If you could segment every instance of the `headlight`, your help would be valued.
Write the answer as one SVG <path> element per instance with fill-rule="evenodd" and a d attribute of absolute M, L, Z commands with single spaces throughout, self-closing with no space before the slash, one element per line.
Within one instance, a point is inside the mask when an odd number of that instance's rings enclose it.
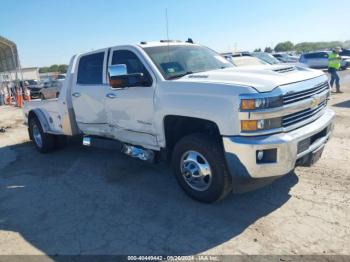
<path fill-rule="evenodd" d="M 279 107 L 283 105 L 283 100 L 282 96 L 279 96 L 275 97 L 258 98 L 250 99 L 241 99 L 240 105 L 240 109 L 243 110 L 250 110 L 263 109 L 270 108 Z"/>
<path fill-rule="evenodd" d="M 266 130 L 272 129 L 279 128 L 282 126 L 282 120 L 279 116 L 278 118 L 267 119 L 255 120 L 241 120 L 241 131 L 246 132 L 250 132 Z"/>

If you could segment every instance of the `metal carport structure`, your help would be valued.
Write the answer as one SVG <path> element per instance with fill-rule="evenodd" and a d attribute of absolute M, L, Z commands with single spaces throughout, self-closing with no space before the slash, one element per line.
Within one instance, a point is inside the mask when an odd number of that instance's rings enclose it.
<path fill-rule="evenodd" d="M 1 36 L 0 37 L 0 82 L 3 81 L 10 81 L 17 80 L 22 77 L 21 76 L 21 68 L 18 53 L 17 48 L 15 43 Z M 12 79 L 12 73 L 15 72 L 15 79 Z"/>

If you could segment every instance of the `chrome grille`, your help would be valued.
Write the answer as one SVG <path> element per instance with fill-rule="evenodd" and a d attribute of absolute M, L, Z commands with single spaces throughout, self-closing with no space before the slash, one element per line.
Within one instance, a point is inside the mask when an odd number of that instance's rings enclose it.
<path fill-rule="evenodd" d="M 283 98 L 283 103 L 284 105 L 289 104 L 303 100 L 311 97 L 317 94 L 319 94 L 327 90 L 329 90 L 329 87 L 328 82 L 323 82 L 310 89 L 305 90 L 284 95 Z"/>
<path fill-rule="evenodd" d="M 311 108 L 307 109 L 291 114 L 282 117 L 282 127 L 287 127 L 297 123 L 305 120 L 314 116 L 318 113 L 324 108 L 325 108 L 327 104 L 327 100 L 321 102 L 318 106 L 312 109 Z"/>

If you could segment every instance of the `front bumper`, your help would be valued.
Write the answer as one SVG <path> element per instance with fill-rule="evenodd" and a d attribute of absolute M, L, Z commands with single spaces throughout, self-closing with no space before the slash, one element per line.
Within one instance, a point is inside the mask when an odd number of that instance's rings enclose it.
<path fill-rule="evenodd" d="M 315 121 L 293 131 L 286 133 L 281 133 L 272 135 L 249 137 L 238 136 L 228 137 L 223 137 L 223 142 L 227 164 L 234 181 L 237 184 L 247 185 L 254 184 L 258 181 L 262 181 L 267 183 L 281 176 L 289 173 L 295 168 L 297 161 L 318 149 L 324 146 L 331 134 L 335 113 L 331 110 L 327 108 L 322 116 Z M 271 163 L 257 163 L 257 151 L 262 150 L 268 150 L 275 149 L 277 150 L 276 160 Z M 305 149 L 305 144 L 302 152 L 300 149 L 300 142 L 304 141 L 310 137 L 314 138 L 310 144 Z"/>

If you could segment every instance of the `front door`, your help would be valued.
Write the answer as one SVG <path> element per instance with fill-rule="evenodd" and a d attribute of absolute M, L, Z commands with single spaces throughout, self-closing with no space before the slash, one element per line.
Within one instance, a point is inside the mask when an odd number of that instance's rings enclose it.
<path fill-rule="evenodd" d="M 105 66 L 107 59 L 107 50 L 101 50 L 86 54 L 80 57 L 78 63 L 78 68 L 72 90 L 72 98 L 73 106 L 77 123 L 78 126 L 83 133 L 89 135 L 106 136 L 109 130 L 106 112 L 105 111 L 105 97 L 109 87 L 106 83 L 106 73 Z"/>
<path fill-rule="evenodd" d="M 106 97 L 106 109 L 108 121 L 110 127 L 110 131 L 113 137 L 121 141 L 137 145 L 142 145 L 151 148 L 157 148 L 157 143 L 153 121 L 154 112 L 153 95 L 154 97 L 155 78 L 140 55 L 138 55 L 138 50 L 131 48 L 115 48 L 111 50 L 109 65 L 125 64 L 127 67 L 128 74 L 138 73 L 142 73 L 145 79 L 144 83 L 122 88 L 114 88 L 110 87 Z"/>

